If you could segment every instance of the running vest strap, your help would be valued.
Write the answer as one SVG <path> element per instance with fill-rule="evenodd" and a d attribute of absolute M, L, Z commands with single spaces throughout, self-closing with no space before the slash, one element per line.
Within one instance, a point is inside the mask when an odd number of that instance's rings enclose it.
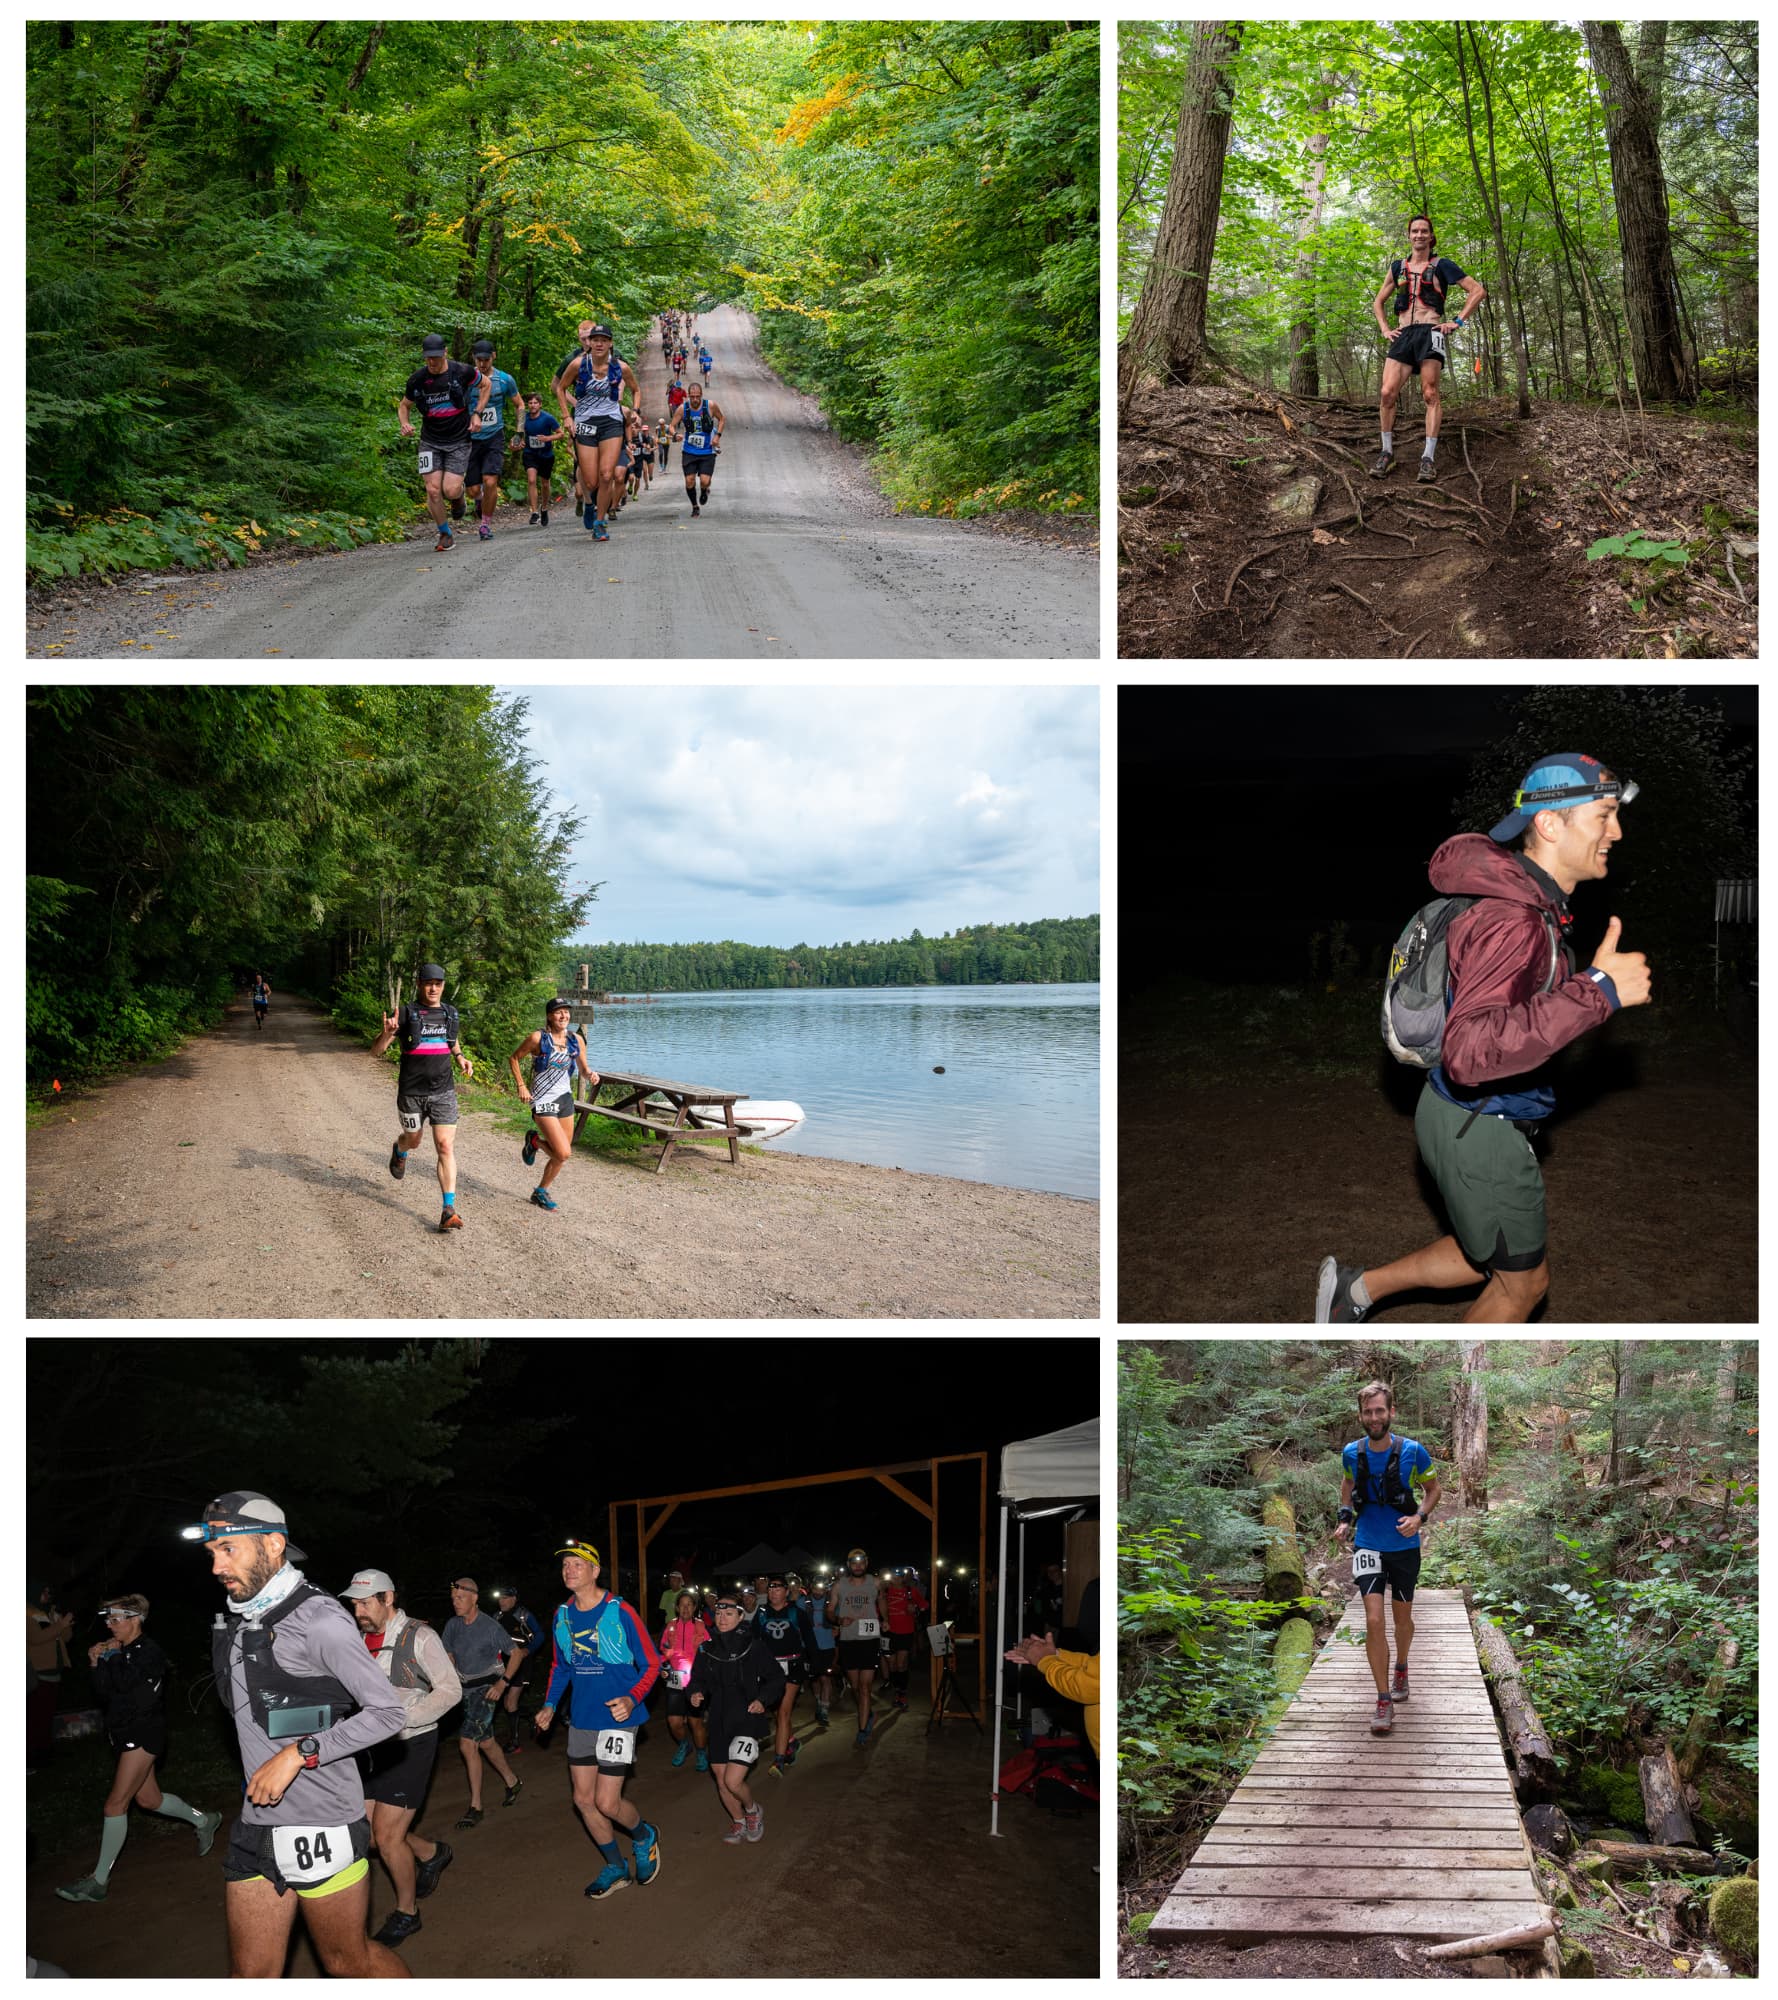
<path fill-rule="evenodd" d="M 570 1029 L 565 1050 L 556 1049 L 547 1032 L 543 1032 L 539 1050 L 532 1060 L 532 1078 L 531 1087 L 533 1098 L 555 1099 L 572 1088 L 573 1079 L 577 1072 L 581 1045 L 579 1037 Z"/>
<path fill-rule="evenodd" d="M 390 1653 L 389 1678 L 395 1687 L 407 1689 L 422 1688 L 430 1693 L 433 1684 L 415 1655 L 420 1630 L 429 1629 L 427 1622 L 408 1617 Z"/>
<path fill-rule="evenodd" d="M 1368 1440 L 1362 1439 L 1357 1444 L 1353 1501 L 1356 1516 L 1365 1504 L 1381 1503 L 1402 1514 L 1413 1514 L 1418 1507 L 1410 1486 L 1401 1475 L 1400 1464 L 1404 1439 L 1396 1435 L 1382 1475 L 1381 1489 L 1375 1493 L 1369 1490 L 1370 1469 Z"/>
<path fill-rule="evenodd" d="M 621 415 L 620 398 L 623 381 L 622 363 L 613 355 L 602 378 L 597 374 L 590 357 L 583 357 L 576 378 L 576 421 L 585 422 L 602 417 L 617 417 Z"/>
<path fill-rule="evenodd" d="M 267 1736 L 279 1741 L 322 1732 L 357 1711 L 358 1703 L 348 1690 L 330 1676 L 297 1677 L 278 1664 L 272 1639 L 277 1624 L 310 1598 L 326 1598 L 327 1594 L 306 1579 L 281 1602 L 257 1620 L 232 1619 L 219 1612 L 212 1636 L 212 1659 L 218 1692 L 233 1714 L 231 1667 L 235 1636 L 239 1632 L 249 1708 Z"/>
<path fill-rule="evenodd" d="M 451 1049 L 459 1043 L 460 1026 L 457 1008 L 445 1004 L 430 1008 L 419 1004 L 404 1004 L 398 1017 L 398 1037 L 401 1053 L 398 1075 L 398 1092 L 431 1092 L 450 1086 L 452 1073 Z"/>
<path fill-rule="evenodd" d="M 707 400 L 695 408 L 688 401 L 682 406 L 680 414 L 685 424 L 684 452 L 688 455 L 708 455 L 714 452 L 714 416 Z"/>
<path fill-rule="evenodd" d="M 1423 271 L 1415 272 L 1409 269 L 1409 259 L 1395 259 L 1391 261 L 1391 272 L 1398 285 L 1395 300 L 1395 310 L 1399 313 L 1407 311 L 1426 293 L 1426 300 L 1442 317 L 1447 288 L 1440 272 L 1441 259 L 1434 256 Z"/>

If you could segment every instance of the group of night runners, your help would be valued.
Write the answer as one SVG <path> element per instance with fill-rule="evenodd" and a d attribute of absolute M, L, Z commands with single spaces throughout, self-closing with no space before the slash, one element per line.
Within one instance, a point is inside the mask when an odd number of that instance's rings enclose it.
<path fill-rule="evenodd" d="M 577 517 L 595 540 L 606 541 L 619 511 L 651 486 L 656 463 L 665 471 L 672 443 L 681 442 L 685 488 L 694 519 L 706 508 L 726 418 L 706 392 L 712 359 L 689 314 L 661 315 L 662 354 L 671 376 L 664 412 L 657 426 L 642 417 L 636 373 L 617 352 L 611 326 L 589 319 L 579 323 L 577 343 L 549 379 L 554 410 L 538 391 L 522 392 L 515 378 L 497 365 L 497 346 L 487 337 L 473 342 L 470 362 L 452 359 L 444 335 L 430 333 L 421 341 L 423 363 L 408 379 L 398 408 L 402 436 L 418 434 L 417 465 L 441 553 L 455 548 L 454 524 L 475 504 L 479 540 L 491 540 L 509 443 L 518 443 L 526 476 L 532 527 L 549 525 L 558 441 L 567 440 L 571 454 L 571 495 Z"/>
<path fill-rule="evenodd" d="M 663 1708 L 675 1746 L 670 1764 L 711 1776 L 730 1847 L 761 1840 L 765 1815 L 750 1786 L 759 1767 L 782 1777 L 799 1754 L 792 1713 L 805 1686 L 823 1727 L 836 1697 L 853 1701 L 858 1749 L 873 1739 L 872 1686 L 905 1711 L 910 1661 L 918 1658 L 929 1603 L 912 1570 L 873 1575 L 865 1549 L 853 1548 L 832 1583 L 774 1574 L 731 1589 L 695 1590 L 674 1570 L 649 1619 L 602 1587 L 600 1550 L 576 1539 L 556 1549 L 565 1594 L 547 1632 L 508 1583 L 484 1593 L 473 1577 L 453 1580 L 452 1615 L 439 1630 L 408 1614 L 387 1571 L 363 1567 L 337 1595 L 307 1580 L 282 1507 L 262 1493 L 243 1489 L 216 1498 L 184 1538 L 204 1548 L 226 1599 L 211 1636 L 215 1687 L 236 1728 L 244 1778 L 242 1807 L 228 1835 L 223 1870 L 232 1977 L 281 1977 L 297 1914 L 330 1976 L 408 1976 L 394 1950 L 423 1927 L 417 1903 L 435 1892 L 455 1850 L 412 1831 L 433 1775 L 441 1720 L 460 1705 L 459 1739 L 470 1802 L 452 1830 L 468 1834 L 484 1821 L 483 1764 L 492 1766 L 510 1808 L 524 1789 L 506 1757 L 521 1751 L 521 1700 L 535 1660 L 548 1657 L 543 1697 L 527 1729 L 541 1739 L 564 1721 L 572 1803 L 601 1861 L 584 1894 L 595 1899 L 657 1880 L 664 1862 L 658 1830 L 626 1795 L 652 1699 Z M 223 1821 L 159 1789 L 155 1766 L 166 1750 L 167 1655 L 144 1632 L 148 1600 L 129 1594 L 105 1606 L 110 1637 L 93 1648 L 94 1681 L 118 1762 L 94 1873 L 57 1891 L 68 1902 L 101 1902 L 125 1839 L 130 1804 L 190 1822 L 206 1855 Z M 373 1937 L 366 1934 L 372 1849 L 388 1871 L 397 1905 Z"/>

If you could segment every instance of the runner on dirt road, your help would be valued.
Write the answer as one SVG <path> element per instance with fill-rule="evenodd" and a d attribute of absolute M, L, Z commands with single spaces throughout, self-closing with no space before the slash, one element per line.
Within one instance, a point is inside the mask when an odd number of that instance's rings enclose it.
<path fill-rule="evenodd" d="M 534 1129 L 528 1132 L 521 1148 L 522 1161 L 530 1169 L 541 1149 L 548 1161 L 529 1200 L 548 1211 L 559 1207 L 549 1190 L 570 1157 L 574 1126 L 573 1090 L 577 1075 L 585 1083 L 589 1097 L 596 1093 L 601 1079 L 586 1062 L 584 1039 L 570 1028 L 571 1007 L 564 1000 L 546 1002 L 544 1030 L 531 1032 L 509 1055 L 509 1064 L 520 1098 L 530 1106 Z M 520 1064 L 528 1057 L 532 1064 L 531 1083 L 526 1086 Z"/>
<path fill-rule="evenodd" d="M 425 1621 L 413 1619 L 397 1605 L 394 1580 L 384 1570 L 363 1567 L 340 1595 L 352 1608 L 368 1650 L 404 1706 L 404 1723 L 398 1735 L 372 1746 L 359 1759 L 373 1841 L 395 1890 L 396 1906 L 375 1935 L 376 1943 L 397 1947 L 422 1927 L 416 1900 L 431 1894 L 454 1852 L 447 1843 L 430 1841 L 412 1832 L 413 1821 L 424 1803 L 435 1766 L 439 1721 L 462 1697 L 459 1677 L 439 1634 Z"/>
<path fill-rule="evenodd" d="M 212 1501 L 184 1539 L 206 1546 L 228 1609 L 211 1642 L 215 1681 L 235 1725 L 246 1783 L 222 1869 L 232 1978 L 281 1978 L 299 1908 L 324 1971 L 335 1977 L 408 1977 L 399 1956 L 364 1935 L 369 1906 L 368 1858 L 372 1838 L 356 1754 L 400 1732 L 403 1704 L 366 1649 L 352 1615 L 293 1566 L 306 1558 L 290 1540 L 284 1510 L 262 1493 L 236 1490 Z"/>
<path fill-rule="evenodd" d="M 659 1648 L 668 1685 L 666 1704 L 669 1731 L 677 1746 L 671 1761 L 674 1768 L 681 1767 L 695 1748 L 697 1772 L 705 1774 L 709 1769 L 706 1721 L 689 1703 L 690 1674 L 697 1651 L 712 1637 L 712 1628 L 698 1613 L 698 1593 L 681 1588 L 675 1595 L 672 1614 L 664 1624 Z"/>
<path fill-rule="evenodd" d="M 588 494 L 594 517 L 587 525 L 597 540 L 609 540 L 607 522 L 616 514 L 619 488 L 617 463 L 625 434 L 622 400 L 626 388 L 633 406 L 637 395 L 636 379 L 630 365 L 615 355 L 611 327 L 587 320 L 579 328 L 580 353 L 570 357 L 557 375 L 555 385 L 564 423 L 573 435 L 583 494 Z"/>
<path fill-rule="evenodd" d="M 428 962 L 416 970 L 417 1004 L 400 1006 L 396 1014 L 383 1016 L 383 1029 L 370 1051 L 379 1058 L 399 1036 L 402 1050 L 398 1073 L 397 1110 L 401 1128 L 389 1160 L 389 1173 L 398 1180 L 405 1176 L 407 1155 L 421 1144 L 423 1125 L 431 1122 L 443 1205 L 440 1233 L 463 1227 L 455 1206 L 456 1172 L 454 1141 L 459 1114 L 452 1070 L 454 1064 L 465 1077 L 473 1077 L 473 1062 L 461 1052 L 458 1010 L 442 1003 L 446 975 L 443 966 Z"/>
<path fill-rule="evenodd" d="M 513 1806 L 522 1787 L 493 1736 L 498 1702 L 508 1689 L 503 1661 L 518 1648 L 498 1621 L 479 1611 L 479 1587 L 472 1578 L 460 1577 L 451 1584 L 452 1617 L 446 1621 L 441 1638 L 462 1682 L 463 1712 L 457 1738 L 468 1776 L 470 1800 L 466 1813 L 456 1823 L 457 1830 L 471 1830 L 482 1821 L 482 1763 L 492 1764 L 504 1787 L 503 1807 Z"/>
<path fill-rule="evenodd" d="M 1424 1445 L 1391 1433 L 1394 1399 L 1389 1384 L 1374 1380 L 1359 1392 L 1358 1404 L 1366 1437 L 1342 1448 L 1343 1477 L 1336 1540 L 1343 1542 L 1354 1529 L 1353 1578 L 1365 1605 L 1367 1655 L 1378 1695 L 1371 1733 L 1388 1734 L 1393 1726 L 1393 1703 L 1409 1700 L 1408 1657 L 1414 1630 L 1412 1603 L 1420 1566 L 1420 1533 L 1440 1500 L 1440 1484 Z M 1392 1597 L 1396 1640 L 1393 1684 L 1390 1678 L 1390 1654 L 1383 1616 L 1383 1587 L 1387 1581 Z M 1417 1501 L 1411 1483 L 1417 1475 L 1424 1481 Z"/>
<path fill-rule="evenodd" d="M 409 413 L 417 403 L 422 411 L 417 467 L 423 482 L 428 507 L 438 531 L 437 552 L 449 551 L 454 545 L 450 518 L 462 517 L 464 485 L 471 451 L 471 423 L 486 407 L 491 385 L 472 365 L 451 360 L 444 337 L 433 333 L 422 340 L 423 366 L 409 377 L 399 405 L 400 430 L 404 438 L 415 434 Z"/>
<path fill-rule="evenodd" d="M 508 1657 L 505 1670 L 506 1686 L 498 1707 L 509 1719 L 508 1752 L 519 1755 L 522 1747 L 518 1741 L 520 1709 L 531 1666 L 545 1645 L 545 1634 L 536 1617 L 520 1600 L 516 1589 L 509 1585 L 499 1585 L 495 1593 L 501 1623 L 517 1650 Z"/>
<path fill-rule="evenodd" d="M 793 1714 L 798 1692 L 805 1679 L 802 1627 L 790 1598 L 786 1577 L 780 1575 L 769 1578 L 766 1601 L 754 1613 L 754 1621 L 786 1682 L 774 1712 L 774 1756 L 771 1772 L 779 1777 L 794 1764 L 800 1745 L 793 1731 Z"/>
<path fill-rule="evenodd" d="M 867 1745 L 872 1731 L 871 1688 L 880 1653 L 879 1636 L 882 1628 L 879 1604 L 880 1589 L 877 1578 L 869 1572 L 868 1554 L 862 1547 L 849 1550 L 843 1571 L 835 1580 L 830 1595 L 830 1617 L 838 1633 L 839 1664 L 854 1694 L 858 1724 L 855 1747 Z"/>
<path fill-rule="evenodd" d="M 604 1861 L 600 1874 L 585 1889 L 588 1898 L 600 1899 L 627 1885 L 632 1876 L 616 1841 L 620 1831 L 631 1840 L 635 1883 L 645 1887 L 657 1877 L 662 1863 L 657 1831 L 623 1795 L 625 1778 L 634 1771 L 639 1730 L 649 1718 L 642 1699 L 659 1674 L 660 1660 L 644 1627 L 629 1606 L 600 1587 L 600 1554 L 590 1542 L 572 1541 L 557 1550 L 569 1599 L 558 1608 L 553 1624 L 554 1658 L 544 1703 L 534 1722 L 539 1734 L 545 1733 L 564 1694 L 570 1699 L 568 1757 L 574 1804 Z"/>
<path fill-rule="evenodd" d="M 1359 1322 L 1384 1298 L 1411 1289 L 1459 1289 L 1487 1281 L 1462 1318 L 1467 1322 L 1524 1322 L 1543 1299 L 1549 1287 L 1544 1184 L 1532 1138 L 1554 1110 L 1554 1089 L 1539 1073 L 1556 1052 L 1624 1007 L 1646 1003 L 1651 979 L 1644 953 L 1620 951 L 1621 921 L 1613 916 L 1590 968 L 1577 973 L 1562 938 L 1572 920 L 1567 899 L 1581 881 L 1606 879 L 1611 847 L 1624 836 L 1619 811 L 1638 790 L 1583 753 L 1554 753 L 1528 771 L 1510 812 L 1486 836 L 1462 833 L 1446 841 L 1431 858 L 1430 877 L 1435 891 L 1478 898 L 1446 930 L 1448 1006 L 1439 1057 L 1419 1097 L 1414 1123 L 1419 1151 L 1443 1198 L 1453 1232 L 1393 1263 L 1370 1270 L 1324 1258 L 1317 1278 L 1316 1323 Z"/>
<path fill-rule="evenodd" d="M 1440 385 L 1446 354 L 1445 334 L 1460 329 L 1487 295 L 1480 281 L 1463 273 L 1450 259 L 1434 257 L 1436 238 L 1429 218 L 1419 214 L 1409 224 L 1410 255 L 1392 262 L 1390 275 L 1373 299 L 1373 313 L 1388 345 L 1383 371 L 1380 410 L 1381 453 L 1369 476 L 1383 478 L 1393 469 L 1392 441 L 1398 396 L 1411 371 L 1419 374 L 1425 409 L 1425 445 L 1417 480 L 1424 484 L 1437 478 L 1434 460 L 1441 416 Z M 1443 317 L 1448 288 L 1460 283 L 1466 295 L 1465 308 L 1453 319 Z M 1393 290 L 1399 331 L 1392 332 L 1384 316 L 1384 305 Z"/>
<path fill-rule="evenodd" d="M 769 1718 L 783 1697 L 783 1675 L 764 1638 L 733 1591 L 719 1594 L 714 1611 L 715 1635 L 694 1657 L 689 1693 L 692 1709 L 708 1716 L 712 1769 L 721 1801 L 732 1822 L 723 1844 L 734 1845 L 763 1838 L 763 1812 L 751 1795 L 747 1778 L 758 1762 L 760 1740 L 771 1725 Z"/>

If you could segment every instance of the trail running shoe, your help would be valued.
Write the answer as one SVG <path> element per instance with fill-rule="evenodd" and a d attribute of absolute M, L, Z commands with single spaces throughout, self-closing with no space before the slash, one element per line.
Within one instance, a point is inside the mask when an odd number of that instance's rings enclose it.
<path fill-rule="evenodd" d="M 793 1736 L 788 1745 L 783 1760 L 786 1766 L 794 1764 L 801 1746 L 800 1739 Z"/>
<path fill-rule="evenodd" d="M 539 1134 L 533 1129 L 527 1133 L 522 1149 L 522 1158 L 525 1165 L 530 1168 L 535 1162 Z"/>
<path fill-rule="evenodd" d="M 391 1912 L 377 1932 L 373 1934 L 373 1941 L 388 1947 L 398 1947 L 422 1927 L 422 1919 L 418 1913 L 408 1914 L 398 1910 Z"/>
<path fill-rule="evenodd" d="M 670 1761 L 673 1768 L 680 1768 L 691 1753 L 693 1746 L 691 1740 L 687 1738 L 679 1743 Z"/>
<path fill-rule="evenodd" d="M 1363 1267 L 1340 1266 L 1332 1256 L 1324 1259 L 1319 1269 L 1314 1323 L 1352 1323 L 1362 1321 L 1368 1317 L 1370 1309 L 1357 1306 L 1350 1297 L 1352 1284 L 1363 1275 Z"/>
<path fill-rule="evenodd" d="M 1417 483 L 1433 483 L 1437 478 L 1435 459 L 1429 455 L 1422 455 L 1417 475 Z"/>
<path fill-rule="evenodd" d="M 694 519 L 700 517 L 700 509 L 697 503 L 694 501 L 691 506 L 691 514 Z"/>
<path fill-rule="evenodd" d="M 471 1807 L 455 1824 L 456 1830 L 469 1830 L 479 1826 L 485 1816 L 481 1807 Z"/>
<path fill-rule="evenodd" d="M 699 1773 L 707 1773 L 710 1767 L 707 1752 L 700 1749 L 697 1753 L 695 1765 L 695 1770 Z"/>
<path fill-rule="evenodd" d="M 610 538 L 608 527 L 604 521 L 595 518 L 595 522 L 593 530 L 595 541 L 608 542 Z"/>
<path fill-rule="evenodd" d="M 454 1852 L 447 1842 L 440 1841 L 435 1844 L 435 1854 L 430 1860 L 418 1863 L 416 1869 L 416 1894 L 420 1899 L 430 1896 L 436 1888 L 440 1877 L 454 1857 Z"/>
<path fill-rule="evenodd" d="M 815 1714 L 818 1725 L 827 1726 L 829 1719 L 829 1713 L 826 1704 L 816 1703 L 815 1708 Z"/>
<path fill-rule="evenodd" d="M 454 535 L 447 529 L 441 527 L 435 546 L 435 552 L 445 552 L 454 549 Z"/>
<path fill-rule="evenodd" d="M 763 1836 L 763 1808 L 756 1805 L 747 1809 L 745 1816 L 746 1824 L 746 1838 L 751 1842 L 758 1842 Z"/>
<path fill-rule="evenodd" d="M 1409 1679 L 1407 1667 L 1399 1665 L 1395 1667 L 1392 1685 L 1392 1702 L 1406 1702 L 1409 1698 Z"/>
<path fill-rule="evenodd" d="M 404 1178 L 407 1155 L 406 1151 L 397 1143 L 393 1146 L 389 1164 L 389 1170 L 392 1176 L 398 1180 Z"/>
<path fill-rule="evenodd" d="M 441 1234 L 454 1229 L 461 1229 L 463 1226 L 461 1218 L 454 1206 L 443 1210 L 438 1228 Z"/>
<path fill-rule="evenodd" d="M 557 1210 L 559 1205 L 543 1187 L 539 1186 L 531 1193 L 530 1202 L 546 1210 L 553 1211 Z"/>
<path fill-rule="evenodd" d="M 197 1850 L 200 1857 L 208 1854 L 211 1850 L 214 1838 L 222 1823 L 223 1815 L 216 1813 L 204 1813 L 196 1826 Z"/>
<path fill-rule="evenodd" d="M 630 1884 L 630 1875 L 628 1867 L 621 1859 L 606 1865 L 592 1883 L 588 1885 L 584 1893 L 588 1899 L 601 1899 Z"/>
<path fill-rule="evenodd" d="M 534 510 L 530 515 L 528 524 L 534 526 L 539 525 L 540 519 L 540 513 Z"/>
<path fill-rule="evenodd" d="M 735 1819 L 729 1832 L 723 1836 L 723 1844 L 732 1845 L 740 1844 L 746 1837 L 745 1821 L 741 1819 Z"/>
<path fill-rule="evenodd" d="M 92 1903 L 105 1901 L 107 1894 L 106 1885 L 98 1881 L 96 1877 L 90 1875 L 65 1886 L 58 1887 L 55 1893 L 61 1899 L 72 1902 Z"/>
<path fill-rule="evenodd" d="M 513 1782 L 505 1788 L 505 1795 L 502 1802 L 503 1807 L 509 1807 L 516 1801 L 523 1786 L 523 1780 L 515 1778 Z"/>
<path fill-rule="evenodd" d="M 484 541 L 491 539 L 493 531 L 490 523 L 484 520 L 478 524 L 478 538 Z"/>
<path fill-rule="evenodd" d="M 1380 1695 L 1377 1699 L 1375 1713 L 1370 1727 L 1372 1735 L 1386 1735 L 1392 1732 L 1393 1724 L 1393 1705 L 1390 1695 Z"/>
<path fill-rule="evenodd" d="M 789 1765 L 790 1760 L 786 1757 L 781 1755 L 775 1755 L 769 1769 L 769 1774 L 775 1777 L 781 1777 Z"/>
<path fill-rule="evenodd" d="M 1394 469 L 1395 461 L 1392 453 L 1384 451 L 1379 456 L 1369 475 L 1373 478 L 1382 478 Z"/>
<path fill-rule="evenodd" d="M 547 527 L 549 524 L 549 511 L 546 509 L 541 512 L 540 521 L 540 525 Z"/>
<path fill-rule="evenodd" d="M 632 1840 L 632 1858 L 635 1882 L 639 1886 L 646 1886 L 658 1876 L 662 1864 L 658 1840 L 658 1831 L 651 1823 L 643 1822 L 637 1828 Z"/>
<path fill-rule="evenodd" d="M 865 1747 L 873 1730 L 875 1719 L 874 1714 L 858 1731 L 855 1738 L 855 1747 Z"/>

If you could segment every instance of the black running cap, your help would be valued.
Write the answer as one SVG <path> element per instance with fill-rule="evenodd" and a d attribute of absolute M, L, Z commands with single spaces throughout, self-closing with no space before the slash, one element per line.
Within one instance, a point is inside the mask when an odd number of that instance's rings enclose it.
<path fill-rule="evenodd" d="M 416 971 L 416 980 L 422 982 L 433 980 L 443 981 L 448 977 L 444 967 L 431 961 L 420 964 Z"/>
<path fill-rule="evenodd" d="M 615 339 L 614 332 L 609 325 L 602 323 L 595 323 L 589 329 L 588 338 L 596 338 Z"/>
<path fill-rule="evenodd" d="M 490 340 L 484 338 L 476 341 L 472 347 L 472 353 L 478 356 L 492 356 L 495 351 L 494 343 Z"/>
<path fill-rule="evenodd" d="M 423 353 L 430 355 L 445 354 L 448 350 L 448 344 L 443 336 L 438 334 L 429 334 L 422 339 L 421 345 Z"/>

